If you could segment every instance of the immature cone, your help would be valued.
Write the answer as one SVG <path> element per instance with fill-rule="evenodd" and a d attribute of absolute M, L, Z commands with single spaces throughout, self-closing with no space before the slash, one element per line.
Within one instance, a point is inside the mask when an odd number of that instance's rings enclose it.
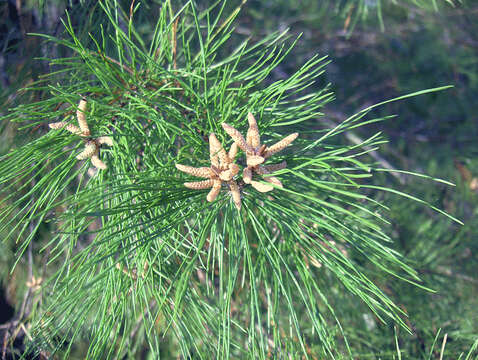
<path fill-rule="evenodd" d="M 247 132 L 246 140 L 237 129 L 226 123 L 222 124 L 223 128 L 231 137 L 234 141 L 246 154 L 246 160 L 247 166 L 243 171 L 243 180 L 245 184 L 250 184 L 256 189 L 261 192 L 267 192 L 273 190 L 274 186 L 252 180 L 254 173 L 264 176 L 264 180 L 269 183 L 281 188 L 283 187 L 282 183 L 276 176 L 267 176 L 276 171 L 286 168 L 287 164 L 285 161 L 278 164 L 263 165 L 265 160 L 274 154 L 282 150 L 289 145 L 298 137 L 298 133 L 293 133 L 269 147 L 260 143 L 260 135 L 256 120 L 252 113 L 249 112 L 247 117 L 249 125 Z"/>
<path fill-rule="evenodd" d="M 91 161 L 92 165 L 96 167 L 98 169 L 103 170 L 107 169 L 107 167 L 105 163 L 99 159 L 98 154 L 98 149 L 95 154 L 91 157 Z"/>
<path fill-rule="evenodd" d="M 85 137 L 90 135 L 90 131 L 88 125 L 86 121 L 86 111 L 87 103 L 85 99 L 81 99 L 78 108 L 77 113 L 76 111 L 78 123 L 82 133 L 83 133 Z"/>
<path fill-rule="evenodd" d="M 90 158 L 92 165 L 99 169 L 105 170 L 107 167 L 99 158 L 99 148 L 102 143 L 113 147 L 113 141 L 111 137 L 103 136 L 96 139 L 85 139 L 85 149 L 75 157 L 79 160 Z M 76 135 L 86 138 L 90 137 L 90 131 L 86 119 L 86 113 L 87 101 L 84 99 L 80 99 L 76 113 L 79 127 L 65 122 L 60 122 L 50 123 L 49 126 L 52 129 L 57 129 L 64 128 L 68 131 Z"/>
<path fill-rule="evenodd" d="M 233 201 L 237 209 L 240 210 L 241 208 L 241 198 L 240 191 L 239 187 L 235 181 L 231 181 L 228 183 L 229 185 Z"/>
<path fill-rule="evenodd" d="M 251 146 L 247 144 L 245 139 L 244 138 L 240 133 L 240 132 L 230 125 L 226 123 L 222 123 L 222 126 L 226 132 L 227 133 L 229 134 L 234 141 L 244 152 L 252 154 L 254 151 Z"/>
<path fill-rule="evenodd" d="M 209 146 L 211 167 L 203 167 L 197 168 L 180 164 L 175 165 L 178 170 L 194 176 L 209 178 L 207 180 L 196 182 L 187 182 L 183 184 L 190 189 L 204 189 L 211 188 L 206 198 L 208 202 L 214 201 L 217 197 L 222 187 L 222 182 L 226 182 L 230 187 L 233 200 L 237 208 L 240 209 L 240 195 L 239 188 L 233 178 L 240 170 L 238 165 L 233 163 L 235 157 L 237 153 L 237 144 L 232 146 L 228 153 L 227 153 L 213 132 L 209 137 Z"/>
<path fill-rule="evenodd" d="M 212 189 L 211 190 L 208 194 L 207 197 L 207 201 L 210 202 L 214 201 L 217 197 L 221 189 L 221 184 L 222 184 L 220 180 L 214 180 Z"/>
<path fill-rule="evenodd" d="M 264 157 L 267 158 L 278 152 L 282 150 L 290 144 L 298 137 L 298 133 L 294 133 L 289 135 L 275 144 L 269 147 L 267 147 L 265 152 Z"/>
<path fill-rule="evenodd" d="M 204 167 L 196 168 L 189 166 L 179 164 L 175 164 L 176 168 L 181 171 L 186 173 L 197 177 L 210 178 L 214 173 L 210 168 Z"/>
<path fill-rule="evenodd" d="M 71 124 L 64 122 L 56 122 L 54 123 L 50 123 L 49 126 L 52 129 L 59 129 L 64 128 L 68 131 L 74 134 L 81 136 L 83 136 L 83 134 L 80 128 L 72 124 Z"/>
<path fill-rule="evenodd" d="M 79 154 L 75 157 L 79 160 L 84 160 L 84 159 L 92 157 L 97 151 L 97 144 L 93 141 L 88 141 L 85 146 L 85 149 Z"/>

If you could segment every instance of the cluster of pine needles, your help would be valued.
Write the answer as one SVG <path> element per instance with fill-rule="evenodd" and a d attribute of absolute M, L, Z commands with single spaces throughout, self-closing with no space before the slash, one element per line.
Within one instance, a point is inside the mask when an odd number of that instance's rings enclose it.
<path fill-rule="evenodd" d="M 378 192 L 393 192 L 456 219 L 417 197 L 373 183 L 374 174 L 387 172 L 367 156 L 385 142 L 378 133 L 353 146 L 340 142 L 344 131 L 389 118 L 371 116 L 375 106 L 444 89 L 438 88 L 413 93 L 366 108 L 331 129 L 320 126 L 321 109 L 334 98 L 327 85 L 318 89 L 316 83 L 328 62 L 326 57 L 313 56 L 287 78 L 272 78 L 273 70 L 286 58 L 296 42 L 282 31 L 251 44 L 249 40 L 234 37 L 233 22 L 242 5 L 227 13 L 226 1 L 201 9 L 192 1 L 175 10 L 168 0 L 158 9 L 134 2 L 125 10 L 114 0 L 104 0 L 89 9 L 90 33 L 77 32 L 69 16 L 64 23 L 68 39 L 45 36 L 51 45 L 65 50 L 69 56 L 50 59 L 56 71 L 27 88 L 42 99 L 16 107 L 5 118 L 20 124 L 20 129 L 39 136 L 0 157 L 1 230 L 6 240 L 18 242 L 17 260 L 36 249 L 40 283 L 35 282 L 37 298 L 18 323 L 28 323 L 29 351 L 67 358 L 76 352 L 89 358 L 136 358 L 145 348 L 152 358 L 180 356 L 184 358 L 336 358 L 356 356 L 338 303 L 353 303 L 359 314 L 372 314 L 376 324 L 393 323 L 408 331 L 405 313 L 375 281 L 378 276 L 390 277 L 424 288 L 417 273 L 392 247 L 387 230 L 387 208 L 374 198 Z M 206 180 L 185 183 L 177 170 Z M 84 149 L 75 157 L 78 136 L 83 140 Z M 89 163 L 76 160 L 90 159 L 93 166 L 104 171 L 89 172 Z M 245 138 L 240 130 L 247 116 L 248 124 Z M 202 189 L 210 189 L 204 202 Z M 155 31 L 151 33 L 144 24 L 151 24 Z"/>

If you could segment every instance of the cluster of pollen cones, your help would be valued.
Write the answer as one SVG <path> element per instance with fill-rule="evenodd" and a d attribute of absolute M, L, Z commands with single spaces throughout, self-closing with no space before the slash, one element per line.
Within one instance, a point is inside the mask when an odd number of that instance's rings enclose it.
<path fill-rule="evenodd" d="M 203 189 L 212 188 L 206 198 L 210 202 L 215 200 L 219 193 L 223 183 L 227 184 L 230 190 L 233 201 L 237 209 L 241 209 L 241 198 L 240 189 L 237 183 L 233 178 L 239 173 L 239 166 L 234 161 L 239 147 L 246 155 L 246 166 L 243 171 L 243 180 L 245 184 L 249 184 L 257 190 L 261 192 L 267 192 L 273 190 L 274 186 L 282 187 L 282 184 L 278 178 L 270 175 L 274 172 L 286 168 L 287 165 L 285 161 L 277 164 L 264 165 L 265 160 L 274 154 L 282 150 L 290 144 L 298 137 L 298 133 L 293 133 L 271 146 L 261 145 L 258 125 L 252 113 L 248 113 L 248 118 L 249 128 L 245 139 L 237 129 L 226 123 L 222 124 L 223 128 L 231 137 L 234 141 L 228 153 L 224 149 L 213 132 L 209 137 L 211 166 L 198 168 L 176 164 L 177 169 L 191 175 L 208 179 L 203 181 L 183 183 L 185 186 L 191 189 Z M 254 174 L 261 175 L 268 184 L 254 180 L 253 179 Z"/>
<path fill-rule="evenodd" d="M 61 122 L 50 123 L 49 126 L 52 129 L 64 129 L 74 134 L 84 138 L 85 146 L 84 150 L 75 157 L 79 160 L 90 158 L 92 165 L 99 169 L 103 170 L 107 168 L 106 164 L 99 158 L 99 150 L 101 145 L 105 144 L 109 146 L 113 146 L 113 141 L 111 137 L 105 136 L 99 137 L 94 139 L 90 137 L 90 130 L 86 120 L 86 112 L 87 102 L 85 99 L 81 99 L 76 114 L 77 116 L 78 126 L 61 121 Z"/>

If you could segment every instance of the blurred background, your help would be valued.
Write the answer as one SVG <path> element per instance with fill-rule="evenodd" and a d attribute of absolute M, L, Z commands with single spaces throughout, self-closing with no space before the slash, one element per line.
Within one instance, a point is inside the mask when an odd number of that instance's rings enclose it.
<path fill-rule="evenodd" d="M 380 130 L 389 141 L 372 158 L 382 167 L 423 173 L 455 183 L 455 188 L 399 173 L 377 174 L 376 182 L 419 197 L 444 210 L 464 222 L 463 227 L 418 204 L 392 195 L 384 195 L 378 200 L 390 207 L 389 220 L 395 247 L 418 271 L 431 293 L 390 279 L 376 278 L 377 282 L 400 306 L 408 316 L 408 324 L 414 334 L 409 334 L 391 325 L 384 325 L 363 311 L 362 304 L 331 304 L 349 320 L 342 324 L 357 354 L 367 354 L 367 358 L 390 358 L 396 353 L 395 334 L 404 358 L 438 358 L 445 333 L 445 355 L 452 359 L 469 350 L 478 338 L 478 121 L 478 2 L 469 0 L 402 1 L 380 0 L 305 0 L 297 1 L 275 0 L 228 1 L 229 11 L 242 7 L 234 28 L 238 39 L 250 38 L 252 44 L 272 32 L 289 29 L 290 42 L 299 37 L 294 49 L 267 81 L 285 78 L 316 53 L 329 56 L 330 62 L 316 89 L 330 83 L 337 98 L 324 109 L 324 117 L 317 119 L 317 127 L 330 128 L 367 106 L 405 94 L 433 87 L 453 85 L 450 89 L 385 105 L 376 109 L 373 115 L 382 116 L 396 114 L 394 118 L 344 133 L 343 143 L 357 143 Z M 35 96 L 18 90 L 53 70 L 43 58 L 67 55 L 45 43 L 44 39 L 28 34 L 35 33 L 65 36 L 61 21 L 67 9 L 78 32 L 86 34 L 94 25 L 81 20 L 91 7 L 87 1 L 0 0 L 0 117 L 16 105 L 26 101 L 35 101 Z M 22 259 L 17 270 L 11 271 L 19 245 L 0 242 L 0 331 L 21 310 L 26 274 L 22 274 Z M 0 155 L 18 143 L 15 126 L 1 122 Z M 140 6 L 151 6 L 162 1 L 150 1 Z M 200 1 L 199 7 L 208 7 L 208 1 Z M 124 1 L 125 8 L 129 8 L 131 1 Z M 18 348 L 23 345 L 19 337 Z"/>

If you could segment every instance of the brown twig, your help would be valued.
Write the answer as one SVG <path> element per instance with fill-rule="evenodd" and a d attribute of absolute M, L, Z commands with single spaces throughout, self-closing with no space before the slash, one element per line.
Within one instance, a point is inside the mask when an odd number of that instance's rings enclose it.
<path fill-rule="evenodd" d="M 3 340 L 2 353 L 2 360 L 5 360 L 6 358 L 6 349 L 8 341 L 9 335 L 9 330 L 8 328 L 5 332 Z"/>
<path fill-rule="evenodd" d="M 100 52 L 89 52 L 93 55 L 99 56 L 106 60 L 119 66 L 132 75 L 134 75 L 134 70 L 116 60 Z"/>
<path fill-rule="evenodd" d="M 132 0 L 130 5 L 129 14 L 129 22 L 133 21 L 132 20 L 134 7 L 135 0 Z"/>
<path fill-rule="evenodd" d="M 0 329 L 6 329 L 5 332 L 2 347 L 2 360 L 6 359 L 6 349 L 10 338 L 11 339 L 15 339 L 22 327 L 17 325 L 22 325 L 21 321 L 29 316 L 31 309 L 31 296 L 33 293 L 32 287 L 28 287 L 24 295 L 20 310 L 17 316 L 7 323 L 0 326 Z M 27 247 L 27 275 L 30 281 L 33 277 L 33 253 L 32 249 L 33 245 L 31 239 Z M 32 221 L 29 225 L 30 234 L 34 232 L 34 228 Z M 32 186 L 35 186 L 36 182 L 34 178 L 32 180 Z M 10 333 L 10 329 L 16 328 L 13 333 Z"/>
<path fill-rule="evenodd" d="M 173 64 L 173 69 L 176 70 L 177 68 L 177 63 L 176 59 L 177 55 L 177 27 L 179 19 L 179 15 L 174 22 L 173 24 L 172 33 L 172 44 Z"/>

